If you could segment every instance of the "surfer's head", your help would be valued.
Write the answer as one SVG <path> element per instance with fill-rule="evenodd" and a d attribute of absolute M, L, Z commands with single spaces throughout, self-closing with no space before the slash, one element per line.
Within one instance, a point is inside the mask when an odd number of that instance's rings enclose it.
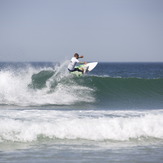
<path fill-rule="evenodd" d="M 75 52 L 74 57 L 78 59 L 79 58 L 79 54 L 77 52 L 76 54 Z"/>

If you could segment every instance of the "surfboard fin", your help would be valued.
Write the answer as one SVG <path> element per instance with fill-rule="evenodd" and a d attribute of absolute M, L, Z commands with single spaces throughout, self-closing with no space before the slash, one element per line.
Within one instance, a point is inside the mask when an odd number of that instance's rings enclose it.
<path fill-rule="evenodd" d="M 88 70 L 89 66 L 85 68 L 84 69 L 83 73 L 86 74 L 84 73 L 88 72 Z"/>

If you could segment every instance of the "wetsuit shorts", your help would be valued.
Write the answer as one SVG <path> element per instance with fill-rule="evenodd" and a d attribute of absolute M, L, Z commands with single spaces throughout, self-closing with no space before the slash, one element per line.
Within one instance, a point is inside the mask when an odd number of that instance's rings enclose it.
<path fill-rule="evenodd" d="M 67 69 L 71 72 L 78 71 L 80 72 L 84 72 L 82 70 L 78 68 L 74 68 L 73 70 Z"/>

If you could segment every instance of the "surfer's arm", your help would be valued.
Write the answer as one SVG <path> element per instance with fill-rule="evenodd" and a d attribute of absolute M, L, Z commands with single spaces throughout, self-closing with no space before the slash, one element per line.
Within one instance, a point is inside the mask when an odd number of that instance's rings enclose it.
<path fill-rule="evenodd" d="M 87 62 L 78 62 L 81 64 L 87 64 Z M 84 56 L 79 56 L 79 58 L 84 58 Z"/>

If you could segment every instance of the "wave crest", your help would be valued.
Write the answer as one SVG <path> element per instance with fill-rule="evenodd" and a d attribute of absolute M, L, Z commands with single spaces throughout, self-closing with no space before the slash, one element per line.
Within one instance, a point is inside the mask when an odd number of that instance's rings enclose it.
<path fill-rule="evenodd" d="M 79 84 L 68 74 L 67 69 L 67 62 L 60 65 L 57 65 L 53 68 L 40 68 L 38 69 L 31 67 L 26 68 L 21 71 L 17 70 L 18 71 L 8 70 L 2 70 L 0 73 L 0 104 L 3 105 L 5 104 L 8 105 L 33 106 L 42 105 L 69 105 L 74 104 L 80 102 L 93 102 L 94 98 L 92 94 L 93 91 L 94 90 L 86 86 L 83 86 Z"/>

